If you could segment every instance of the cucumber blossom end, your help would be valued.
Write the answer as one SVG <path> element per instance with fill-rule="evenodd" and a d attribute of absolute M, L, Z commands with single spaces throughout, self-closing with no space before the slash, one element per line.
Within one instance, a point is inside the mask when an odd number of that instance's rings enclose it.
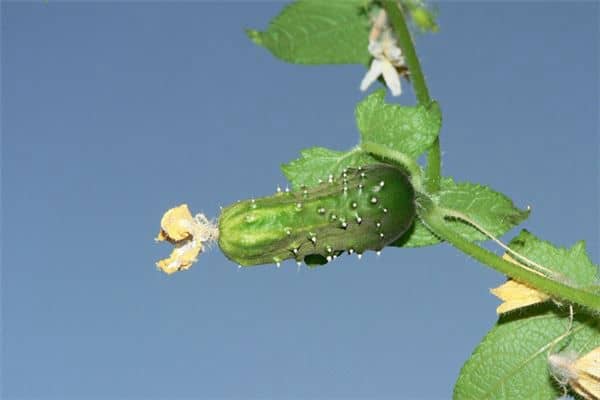
<path fill-rule="evenodd" d="M 192 216 L 186 203 L 166 211 L 161 220 L 161 228 L 156 239 L 157 242 L 165 241 L 170 243 L 175 247 L 169 257 L 156 263 L 157 268 L 169 275 L 176 272 L 189 269 L 196 260 L 200 253 L 204 251 L 209 244 L 216 241 L 219 234 L 217 225 L 203 214 Z"/>

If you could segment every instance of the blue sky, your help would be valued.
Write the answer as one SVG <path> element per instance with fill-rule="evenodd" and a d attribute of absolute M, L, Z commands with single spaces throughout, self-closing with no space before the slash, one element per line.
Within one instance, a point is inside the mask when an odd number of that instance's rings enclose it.
<path fill-rule="evenodd" d="M 357 90 L 365 70 L 363 66 L 299 66 L 282 63 L 246 39 L 243 28 L 263 28 L 283 5 L 277 2 L 2 2 L 2 399 L 304 399 L 365 398 L 447 399 L 463 362 L 495 321 L 496 300 L 487 292 L 504 278 L 446 245 L 422 249 L 387 249 L 381 256 L 347 257 L 322 269 L 298 271 L 294 262 L 239 270 L 216 249 L 204 255 L 192 270 L 169 277 L 157 272 L 153 263 L 171 250 L 153 242 L 164 210 L 186 201 L 194 211 L 217 217 L 219 206 L 244 198 L 268 195 L 285 182 L 278 165 L 297 157 L 301 149 L 316 145 L 342 150 L 353 146 L 359 138 L 353 115 L 355 105 L 364 95 Z M 444 173 L 459 180 L 487 184 L 511 197 L 520 206 L 532 205 L 532 216 L 521 226 L 563 247 L 584 239 L 595 263 L 599 257 L 599 113 L 599 3 L 495 3 L 455 2 L 439 4 L 441 32 L 416 38 L 432 96 L 440 101 L 445 119 L 441 135 Z M 414 100 L 409 89 L 402 98 L 388 100 L 410 105 Z"/>

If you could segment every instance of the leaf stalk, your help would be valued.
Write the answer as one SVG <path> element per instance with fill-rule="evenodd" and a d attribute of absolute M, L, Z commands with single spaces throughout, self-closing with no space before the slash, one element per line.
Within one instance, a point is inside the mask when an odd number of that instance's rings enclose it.
<path fill-rule="evenodd" d="M 596 294 L 574 287 L 542 275 L 513 263 L 504 260 L 495 254 L 467 240 L 448 226 L 443 210 L 439 209 L 430 199 L 421 195 L 417 201 L 418 214 L 424 224 L 435 234 L 458 249 L 482 263 L 516 280 L 539 290 L 558 300 L 564 300 L 570 303 L 585 306 L 597 312 L 600 311 L 600 297 Z"/>

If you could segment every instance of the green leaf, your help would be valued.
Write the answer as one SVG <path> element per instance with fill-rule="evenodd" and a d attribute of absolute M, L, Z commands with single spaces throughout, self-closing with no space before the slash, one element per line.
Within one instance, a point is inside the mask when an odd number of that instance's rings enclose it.
<path fill-rule="evenodd" d="M 454 400 L 489 399 L 525 399 L 554 400 L 563 393 L 550 374 L 547 359 L 548 355 L 561 351 L 575 351 L 581 356 L 600 345 L 600 321 L 595 317 L 582 311 L 576 313 L 572 329 L 567 337 L 559 339 L 566 331 L 569 324 L 568 312 L 565 308 L 561 310 L 551 303 L 545 306 L 530 308 L 526 314 L 513 313 L 503 318 L 486 336 L 463 367 L 454 389 Z"/>
<path fill-rule="evenodd" d="M 469 183 L 456 183 L 450 178 L 442 178 L 440 191 L 432 197 L 440 206 L 458 211 L 468 216 L 495 236 L 500 236 L 527 218 L 529 214 L 529 210 L 519 210 L 508 197 L 485 186 Z M 440 243 L 439 239 L 426 228 L 420 221 L 416 221 L 415 225 L 397 241 L 392 244 L 393 246 L 410 247 L 420 247 Z M 478 241 L 485 240 L 488 238 L 470 225 L 457 221 L 449 221 L 455 231 L 471 241 Z"/>
<path fill-rule="evenodd" d="M 441 126 L 441 110 L 436 102 L 431 103 L 428 107 L 422 106 L 409 107 L 385 103 L 385 90 L 381 89 L 376 91 L 359 103 L 355 111 L 357 123 L 363 141 L 381 144 L 411 157 L 416 158 L 429 148 L 437 137 Z"/>
<path fill-rule="evenodd" d="M 370 61 L 371 57 L 367 49 L 370 24 L 363 0 L 299 0 L 285 7 L 281 13 L 271 21 L 266 31 L 247 30 L 247 34 L 253 42 L 270 50 L 273 55 L 287 62 L 302 64 L 366 64 Z"/>
<path fill-rule="evenodd" d="M 590 287 L 594 285 L 598 285 L 598 267 L 592 263 L 587 254 L 584 241 L 577 242 L 570 249 L 557 247 L 549 242 L 539 239 L 531 233 L 526 230 L 522 230 L 518 236 L 511 240 L 508 247 L 541 265 L 560 273 L 567 278 L 573 284 L 580 287 Z"/>
<path fill-rule="evenodd" d="M 572 329 L 569 334 L 561 338 L 569 326 L 569 313 L 566 306 L 559 307 L 553 303 L 547 303 L 504 315 L 479 345 L 462 369 L 454 390 L 454 399 L 555 399 L 562 392 L 548 372 L 547 358 L 549 354 L 573 350 L 581 356 L 600 345 L 600 319 L 585 309 L 575 309 L 575 316 Z M 531 260 L 562 273 L 576 284 L 584 286 L 597 285 L 598 279 L 598 267 L 591 262 L 586 252 L 584 242 L 579 242 L 569 249 L 556 247 L 548 242 L 539 239 L 524 229 L 520 234 L 509 243 L 510 247 Z"/>
<path fill-rule="evenodd" d="M 441 240 L 431 233 L 419 219 L 415 219 L 415 223 L 397 240 L 388 246 L 401 247 L 422 247 L 441 243 Z"/>
<path fill-rule="evenodd" d="M 376 159 L 356 148 L 346 152 L 330 150 L 322 147 L 314 147 L 301 151 L 301 158 L 294 160 L 287 164 L 282 165 L 282 170 L 294 188 L 298 188 L 303 185 L 312 186 L 318 184 L 320 179 L 326 180 L 329 174 L 336 176 L 340 175 L 344 168 L 362 166 L 369 164 L 376 163 Z"/>

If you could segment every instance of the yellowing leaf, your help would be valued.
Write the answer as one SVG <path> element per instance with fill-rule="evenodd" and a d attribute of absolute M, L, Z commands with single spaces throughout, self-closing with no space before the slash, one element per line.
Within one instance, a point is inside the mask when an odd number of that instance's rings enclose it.
<path fill-rule="evenodd" d="M 600 346 L 578 359 L 577 353 L 571 352 L 552 354 L 548 357 L 548 361 L 552 374 L 559 384 L 564 385 L 568 384 L 577 393 L 585 399 L 590 400 L 596 400 L 600 399 Z"/>

